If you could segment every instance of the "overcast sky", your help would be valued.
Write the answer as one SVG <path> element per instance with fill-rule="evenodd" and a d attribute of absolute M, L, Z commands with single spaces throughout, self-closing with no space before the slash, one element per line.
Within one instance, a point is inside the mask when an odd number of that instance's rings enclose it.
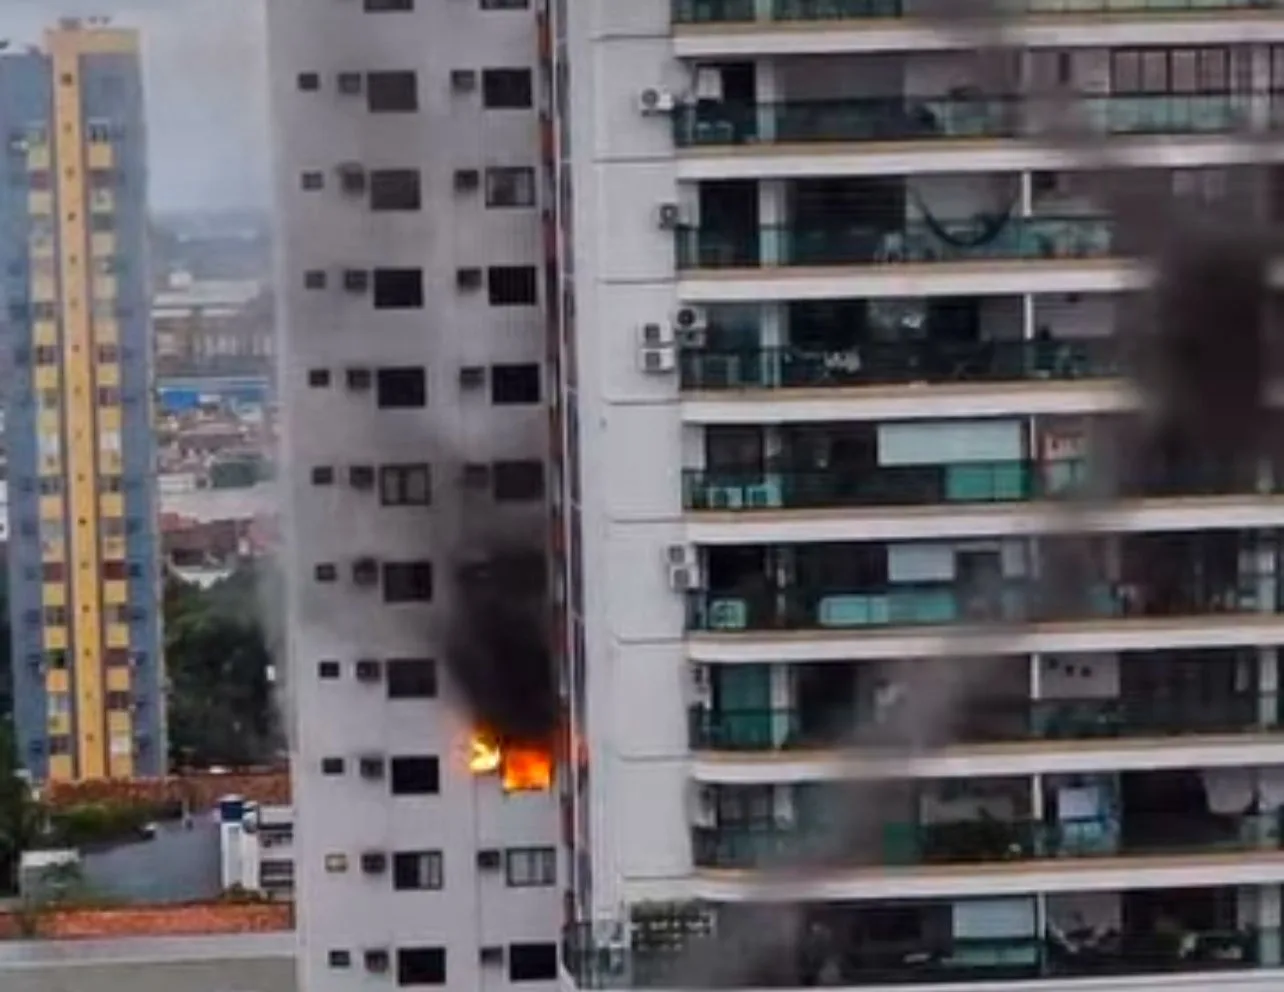
<path fill-rule="evenodd" d="M 268 203 L 267 107 L 264 52 L 263 0 L 0 0 L 0 37 L 24 43 L 38 40 L 43 28 L 59 16 L 110 16 L 115 24 L 139 28 L 143 35 L 151 149 L 152 203 L 158 210 L 259 207 Z"/>

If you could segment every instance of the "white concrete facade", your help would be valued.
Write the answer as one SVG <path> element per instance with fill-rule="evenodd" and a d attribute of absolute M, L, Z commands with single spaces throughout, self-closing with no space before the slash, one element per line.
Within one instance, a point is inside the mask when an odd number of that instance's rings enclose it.
<path fill-rule="evenodd" d="M 492 992 L 514 985 L 515 949 L 546 961 L 560 933 L 559 871 L 535 884 L 512 867 L 525 851 L 547 852 L 555 865 L 559 829 L 555 792 L 504 792 L 497 776 L 469 772 L 472 720 L 443 659 L 457 571 L 466 558 L 471 510 L 488 526 L 546 529 L 542 494 L 501 505 L 489 474 L 499 462 L 546 462 L 548 441 L 543 391 L 544 315 L 540 114 L 543 101 L 535 12 L 528 4 L 275 0 L 268 7 L 277 184 L 281 399 L 286 464 L 280 492 L 289 585 L 286 683 L 292 731 L 300 990 L 325 992 L 420 984 Z M 537 295 L 500 305 L 495 267 L 518 268 Z M 520 367 L 534 394 L 496 402 L 496 366 Z M 392 663 L 399 660 L 430 667 L 432 676 L 403 691 L 391 689 Z M 392 562 L 419 568 L 412 593 L 391 594 L 388 567 Z M 423 474 L 390 497 L 386 469 L 427 465 Z M 381 269 L 398 271 L 402 300 L 380 304 Z M 396 785 L 399 757 L 418 761 L 413 794 Z M 401 170 L 390 184 L 396 205 L 375 200 L 382 170 Z M 518 194 L 505 195 L 494 170 L 521 170 Z M 519 988 L 549 988 L 547 968 L 541 978 L 520 977 Z M 403 873 L 398 854 L 424 856 Z M 389 370 L 406 372 L 395 390 Z"/>
<path fill-rule="evenodd" d="M 697 833 L 718 833 L 718 790 L 759 788 L 772 825 L 794 824 L 798 789 L 845 776 L 852 758 L 836 747 L 772 745 L 698 746 L 688 711 L 711 707 L 708 682 L 752 665 L 771 670 L 769 707 L 794 707 L 797 672 L 830 664 L 871 671 L 888 662 L 947 656 L 961 665 L 1002 651 L 1029 658 L 1031 701 L 1096 694 L 1092 679 L 1060 685 L 1043 663 L 1076 654 L 1113 673 L 1122 653 L 1244 651 L 1254 691 L 1278 691 L 1277 650 L 1284 637 L 1273 563 L 1252 571 L 1261 595 L 1226 612 L 1045 620 L 1000 638 L 982 630 L 969 640 L 943 637 L 941 621 L 793 621 L 780 612 L 773 621 L 695 619 L 682 584 L 708 608 L 713 564 L 742 548 L 785 548 L 767 560 L 778 601 L 788 598 L 798 559 L 814 545 L 980 548 L 1007 563 L 1010 542 L 1029 550 L 1057 512 L 1032 502 L 874 500 L 862 505 L 790 505 L 787 497 L 695 507 L 684 494 L 688 475 L 716 471 L 711 439 L 720 431 L 759 429 L 764 461 L 782 449 L 790 428 L 878 431 L 882 426 L 967 419 L 1035 424 L 1060 417 L 1098 416 L 1134 407 L 1135 397 L 1116 374 L 919 377 L 802 381 L 783 372 L 779 356 L 796 346 L 790 321 L 798 303 L 978 298 L 980 345 L 1023 348 L 1043 335 L 1075 347 L 1120 337 L 1118 295 L 1146 284 L 1142 265 L 1106 252 L 1051 257 L 950 254 L 902 259 L 890 252 L 809 264 L 770 229 L 797 225 L 801 184 L 902 176 L 907 225 L 978 215 L 1010 201 L 1016 224 L 1055 214 L 1091 216 L 1089 200 L 1041 185 L 1040 173 L 1085 167 L 1037 136 L 825 137 L 777 141 L 774 103 L 933 99 L 978 82 L 976 59 L 962 42 L 910 18 L 859 16 L 858 3 L 567 0 L 554 6 L 563 88 L 557 104 L 564 137 L 561 217 L 566 244 L 567 334 L 575 342 L 562 377 L 568 428 L 572 720 L 589 756 L 573 797 L 576 915 L 602 927 L 643 903 L 855 902 L 1031 897 L 1045 926 L 1076 898 L 1113 900 L 1115 916 L 1126 893 L 1231 887 L 1240 925 L 1271 933 L 1280 927 L 1284 859 L 1276 848 L 1219 856 L 1198 853 L 1015 862 L 840 869 L 768 890 L 754 865 L 701 860 Z M 1253 9 L 1147 12 L 1112 4 L 1110 17 L 1052 0 L 1023 28 L 1025 80 L 1061 59 L 1060 81 L 1091 101 L 1110 101 L 1118 50 L 1230 46 L 1246 81 L 1233 87 L 1245 121 L 1262 130 L 1276 114 L 1284 11 L 1268 3 Z M 954 746 L 897 773 L 922 780 L 1027 777 L 1036 810 L 1071 777 L 1177 771 L 1203 777 L 1211 794 L 1246 768 L 1272 782 L 1284 757 L 1277 725 L 1229 737 L 1195 731 L 1142 741 L 1021 739 Z M 1076 519 L 1076 526 L 1116 535 L 1254 532 L 1273 547 L 1284 518 L 1272 485 L 1239 493 L 1122 500 Z M 1260 152 L 1236 134 L 1185 134 L 1120 135 L 1113 144 L 1129 164 L 1175 183 Z M 747 186 L 757 241 L 740 254 L 724 244 L 683 253 Z M 681 117 L 750 128 L 753 137 L 683 143 Z M 1076 982 L 977 979 L 925 988 L 1077 989 Z M 1229 989 L 1269 984 L 1269 972 L 1202 977 L 1200 987 Z M 1081 987 L 1115 991 L 1170 980 L 1099 977 Z M 713 365 L 715 334 L 733 324 L 747 330 Z M 812 21 L 772 20 L 780 9 L 827 11 Z M 674 11 L 699 7 L 709 16 L 700 24 L 674 23 Z M 678 314 L 694 309 L 702 333 L 684 338 Z M 640 350 L 654 346 L 674 354 L 646 369 Z M 718 10 L 749 8 L 757 16 L 718 22 Z M 1283 794 L 1255 785 L 1273 816 Z M 1260 967 L 1281 964 L 1273 944 Z M 743 354 L 776 352 L 775 365 Z"/>

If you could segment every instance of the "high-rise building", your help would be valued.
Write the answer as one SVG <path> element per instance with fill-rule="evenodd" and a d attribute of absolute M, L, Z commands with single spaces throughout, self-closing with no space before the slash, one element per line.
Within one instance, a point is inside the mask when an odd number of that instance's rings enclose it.
<path fill-rule="evenodd" d="M 6 243 L 4 294 L 13 365 L 6 424 L 10 510 L 9 581 L 15 721 L 19 759 L 37 779 L 66 780 L 156 774 L 165 770 L 166 754 L 150 389 L 151 350 L 146 248 L 146 142 L 138 35 L 132 32 L 66 20 L 46 34 L 44 47 L 0 56 L 0 135 L 4 139 L 0 208 Z"/>
<path fill-rule="evenodd" d="M 1092 988 L 1191 986 L 1265 990 L 1281 983 L 1284 763 L 1278 645 L 1283 642 L 1284 504 L 1279 463 L 1196 449 L 1174 421 L 1137 417 L 1137 393 L 1118 375 L 1130 295 L 1147 275 L 1121 252 L 1080 159 L 1043 136 L 1051 114 L 1069 110 L 1147 184 L 1216 209 L 1251 150 L 1236 132 L 1279 123 L 1284 73 L 1284 9 L 1260 0 L 1013 0 L 1021 51 L 1001 53 L 915 16 L 915 0 L 573 0 L 552 5 L 565 288 L 559 378 L 565 395 L 570 707 L 577 765 L 570 786 L 574 928 L 566 964 L 582 986 L 697 985 L 725 968 L 722 987 L 902 985 L 1034 989 L 1092 976 Z M 908 708 L 930 749 L 910 765 L 863 756 L 879 785 L 850 789 L 850 739 L 895 723 Z M 1056 539 L 1057 501 L 1107 477 L 1116 499 L 1095 512 L 1091 538 Z M 726 942 L 693 970 L 679 963 L 714 932 Z M 1276 172 L 1257 208 L 1278 218 L 1284 182 Z M 1013 636 L 964 638 L 962 630 L 1015 620 Z M 815 858 L 824 868 L 771 876 L 770 867 Z M 770 924 L 791 919 L 802 938 L 778 945 Z"/>
<path fill-rule="evenodd" d="M 278 208 L 279 389 L 283 423 L 286 566 L 289 575 L 287 692 L 291 726 L 301 987 L 313 992 L 367 989 L 372 981 L 480 990 L 555 981 L 562 913 L 558 865 L 558 796 L 552 787 L 549 665 L 543 638 L 549 517 L 544 497 L 549 426 L 544 384 L 547 148 L 536 14 L 526 2 L 275 1 L 268 5 Z"/>

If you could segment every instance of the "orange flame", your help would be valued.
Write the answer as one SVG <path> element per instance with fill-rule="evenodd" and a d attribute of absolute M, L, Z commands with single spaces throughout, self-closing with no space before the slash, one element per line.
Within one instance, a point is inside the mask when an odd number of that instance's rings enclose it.
<path fill-rule="evenodd" d="M 469 770 L 474 774 L 480 775 L 493 773 L 499 770 L 503 760 L 503 753 L 498 741 L 486 733 L 478 731 L 474 733 L 470 741 Z"/>
<path fill-rule="evenodd" d="M 531 747 L 511 747 L 504 753 L 502 764 L 502 785 L 505 792 L 524 791 L 547 791 L 552 787 L 554 761 L 551 752 L 547 749 Z"/>

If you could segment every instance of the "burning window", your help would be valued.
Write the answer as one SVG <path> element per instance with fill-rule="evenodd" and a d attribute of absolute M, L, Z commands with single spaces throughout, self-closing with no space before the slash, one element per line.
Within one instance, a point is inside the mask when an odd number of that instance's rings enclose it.
<path fill-rule="evenodd" d="M 525 747 L 510 747 L 504 751 L 502 758 L 502 784 L 505 792 L 522 791 L 547 791 L 552 787 L 553 763 L 551 752 L 547 748 Z"/>

